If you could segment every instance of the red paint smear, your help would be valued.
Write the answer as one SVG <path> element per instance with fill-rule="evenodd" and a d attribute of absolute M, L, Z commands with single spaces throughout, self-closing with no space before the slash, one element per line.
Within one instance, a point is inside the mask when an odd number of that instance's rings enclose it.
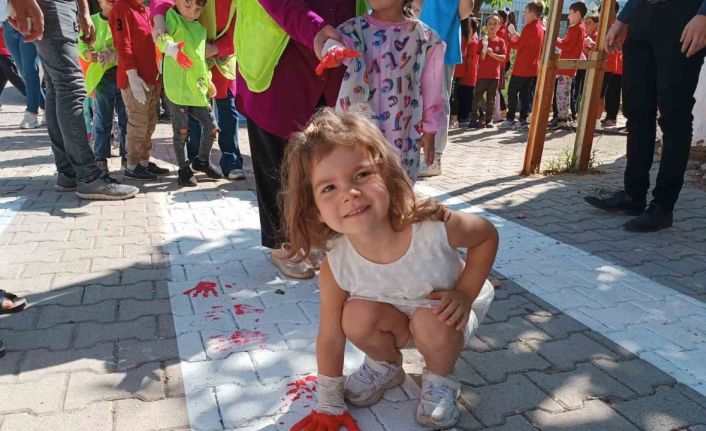
<path fill-rule="evenodd" d="M 259 317 L 258 319 L 255 319 L 255 321 L 256 323 L 260 321 Z"/>
<path fill-rule="evenodd" d="M 256 307 L 253 307 L 249 305 L 245 304 L 237 304 L 233 306 L 234 311 L 236 315 L 242 315 L 252 313 L 260 313 L 264 312 L 264 309 Z"/>
<path fill-rule="evenodd" d="M 223 285 L 227 288 L 234 288 L 235 286 L 236 285 L 228 284 Z"/>
<path fill-rule="evenodd" d="M 303 395 L 306 399 L 313 400 L 313 395 L 316 391 L 317 387 L 317 381 L 316 376 L 306 376 L 306 377 L 299 379 L 293 381 L 287 384 L 287 390 L 286 395 L 290 396 L 292 402 L 299 400 Z"/>
<path fill-rule="evenodd" d="M 205 298 L 211 294 L 216 297 L 218 296 L 218 292 L 216 290 L 217 284 L 213 282 L 209 281 L 199 281 L 196 286 L 190 289 L 184 290 L 183 294 L 191 296 L 195 298 L 200 295 Z"/>
<path fill-rule="evenodd" d="M 268 335 L 260 331 L 254 330 L 239 330 L 232 333 L 230 338 L 232 343 L 236 345 L 246 344 L 253 343 L 259 343 L 265 341 Z"/>

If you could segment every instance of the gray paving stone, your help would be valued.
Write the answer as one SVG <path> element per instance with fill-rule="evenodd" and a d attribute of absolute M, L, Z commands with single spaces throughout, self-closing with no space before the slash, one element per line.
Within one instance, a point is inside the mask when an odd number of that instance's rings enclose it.
<path fill-rule="evenodd" d="M 37 381 L 25 383 L 6 384 L 0 385 L 0 391 L 2 394 L 2 403 L 0 403 L 0 416 L 25 410 L 37 414 L 55 412 L 60 411 L 65 389 L 65 382 L 68 377 L 64 374 L 57 374 L 55 375 L 49 375 Z"/>
<path fill-rule="evenodd" d="M 171 305 L 169 299 L 141 300 L 126 299 L 120 301 L 119 308 L 119 320 L 132 320 L 139 317 L 144 316 L 171 314 Z"/>
<path fill-rule="evenodd" d="M 181 363 L 177 360 L 175 361 L 168 361 L 165 365 L 164 369 L 165 373 L 166 389 L 166 393 L 167 397 L 183 397 L 185 393 L 182 370 L 181 372 Z"/>
<path fill-rule="evenodd" d="M 111 300 L 91 305 L 86 305 L 74 307 L 52 306 L 42 307 L 37 326 L 39 328 L 45 328 L 52 327 L 59 324 L 66 323 L 88 322 L 92 321 L 104 323 L 114 321 L 116 312 L 117 301 Z"/>
<path fill-rule="evenodd" d="M 17 350 L 27 350 L 43 348 L 54 350 L 64 350 L 69 348 L 73 325 L 65 324 L 38 330 L 23 330 L 25 331 L 12 330 L 8 331 L 4 330 L 0 330 L 0 338 L 5 344 L 8 351 Z"/>
<path fill-rule="evenodd" d="M 122 283 L 127 284 L 134 284 L 146 281 L 158 281 L 167 280 L 180 281 L 173 279 L 171 271 L 167 269 L 139 268 L 131 268 L 120 271 L 122 278 Z"/>
<path fill-rule="evenodd" d="M 18 379 L 17 375 L 19 372 L 19 365 L 22 358 L 22 352 L 8 352 L 0 361 L 0 385 L 6 383 L 15 383 Z"/>
<path fill-rule="evenodd" d="M 102 271 L 100 272 L 95 272 L 79 274 L 63 273 L 56 274 L 53 279 L 52 288 L 62 288 L 94 284 L 107 285 L 121 285 L 120 273 L 112 271 Z M 126 282 L 125 284 L 131 284 Z"/>
<path fill-rule="evenodd" d="M 687 427 L 691 425 L 702 424 L 706 416 L 706 409 L 682 394 L 677 389 L 670 387 L 659 387 L 654 394 L 633 400 L 613 403 L 613 407 L 624 416 L 644 430 L 649 431 L 668 430 Z"/>
<path fill-rule="evenodd" d="M 57 351 L 52 351 L 44 349 L 35 350 L 25 355 L 20 368 L 21 372 L 20 381 L 36 380 L 47 374 L 90 370 L 98 373 L 102 373 L 114 371 L 116 367 L 116 361 L 114 351 L 114 343 L 102 343 L 87 349 L 76 349 Z"/>
<path fill-rule="evenodd" d="M 501 349 L 505 347 L 510 343 L 522 340 L 541 340 L 545 341 L 550 339 L 549 335 L 543 332 L 521 317 L 517 316 L 508 319 L 506 322 L 494 323 L 486 323 L 478 328 L 476 335 L 489 346 L 494 349 Z"/>
<path fill-rule="evenodd" d="M 130 321 L 101 324 L 92 322 L 79 324 L 74 345 L 79 348 L 93 345 L 100 342 L 121 340 L 126 339 L 153 340 L 156 336 L 156 324 L 155 317 L 151 316 L 147 316 Z"/>
<path fill-rule="evenodd" d="M 130 340 L 122 340 L 118 342 L 118 369 L 120 371 L 133 369 L 145 363 L 166 361 L 179 358 L 179 354 L 177 346 L 177 342 L 174 337 L 173 339 L 165 339 L 144 341 Z"/>
<path fill-rule="evenodd" d="M 113 406 L 111 402 L 101 402 L 87 405 L 84 409 L 68 412 L 60 412 L 48 415 L 37 416 L 26 413 L 21 413 L 6 415 L 0 430 L 5 431 L 22 430 L 43 431 L 41 430 L 69 431 L 90 431 L 109 430 L 113 429 Z"/>
<path fill-rule="evenodd" d="M 31 306 L 35 305 L 40 306 L 56 305 L 61 306 L 75 306 L 81 304 L 84 291 L 83 286 L 54 289 L 44 292 L 32 294 L 27 298 Z"/>
<path fill-rule="evenodd" d="M 502 322 L 506 321 L 513 316 L 522 316 L 538 310 L 537 306 L 533 304 L 526 298 L 520 295 L 512 295 L 507 298 L 509 299 L 493 301 L 487 313 L 486 318 L 493 322 Z"/>
<path fill-rule="evenodd" d="M 538 407 L 553 412 L 558 412 L 563 410 L 561 406 L 545 394 L 529 380 L 521 375 L 511 375 L 505 382 L 478 388 L 470 388 L 463 386 L 461 390 L 461 398 L 465 406 L 486 426 L 493 426 L 502 425 L 506 416 L 514 415 L 518 413 L 534 409 Z"/>
<path fill-rule="evenodd" d="M 577 365 L 576 369 L 568 372 L 533 372 L 524 374 L 553 398 L 569 409 L 577 409 L 582 407 L 585 401 L 595 398 L 608 397 L 622 399 L 627 399 L 635 395 L 632 391 L 590 363 L 582 363 Z"/>
<path fill-rule="evenodd" d="M 576 363 L 583 362 L 593 359 L 602 358 L 616 360 L 620 359 L 617 354 L 583 334 L 573 334 L 568 338 L 554 341 L 544 342 L 532 340 L 527 342 L 534 350 L 561 370 L 569 370 L 574 368 Z"/>
<path fill-rule="evenodd" d="M 652 394 L 656 387 L 664 385 L 671 385 L 677 382 L 673 378 L 653 365 L 645 361 L 638 359 L 616 362 L 603 359 L 595 359 L 592 363 L 611 376 L 640 395 L 645 395 Z"/>
<path fill-rule="evenodd" d="M 506 349 L 480 353 L 474 352 L 470 353 L 465 351 L 460 356 L 466 361 L 487 381 L 493 383 L 498 383 L 504 381 L 507 375 L 514 373 L 535 370 L 543 370 L 551 367 L 551 364 L 545 360 L 522 342 L 509 343 Z"/>
<path fill-rule="evenodd" d="M 151 282 L 144 282 L 133 285 L 106 286 L 98 285 L 89 285 L 85 286 L 85 293 L 83 299 L 83 304 L 92 304 L 107 300 L 116 299 L 116 300 L 127 299 L 145 300 L 152 299 L 154 295 L 153 291 L 154 289 Z"/>
<path fill-rule="evenodd" d="M 525 316 L 526 319 L 546 333 L 555 339 L 565 338 L 573 333 L 586 331 L 588 328 L 576 320 L 564 314 L 549 314 L 542 312 L 537 312 Z"/>
<path fill-rule="evenodd" d="M 0 329 L 15 330 L 25 330 L 32 329 L 35 321 L 40 312 L 40 308 L 31 306 L 26 308 L 19 313 L 0 315 Z"/>
<path fill-rule="evenodd" d="M 172 338 L 176 336 L 174 325 L 174 321 L 171 314 L 163 314 L 156 317 L 158 325 L 157 336 L 160 338 Z"/>
<path fill-rule="evenodd" d="M 486 431 L 536 431 L 537 429 L 521 415 L 509 416 L 511 417 L 506 418 L 505 424 L 497 427 L 492 427 L 483 429 Z"/>
<path fill-rule="evenodd" d="M 159 367 L 159 363 L 149 363 L 131 371 L 106 374 L 98 374 L 90 372 L 84 372 L 72 373 L 69 379 L 64 408 L 69 410 L 81 408 L 87 404 L 95 401 L 116 400 L 134 398 L 147 401 L 153 401 L 165 398 L 164 387 L 164 372 Z"/>
<path fill-rule="evenodd" d="M 173 429 L 190 428 L 185 399 L 182 397 L 179 398 L 170 398 L 149 402 L 136 399 L 130 399 L 120 400 L 116 402 L 115 417 L 116 430 L 147 431 L 162 429 Z"/>
<path fill-rule="evenodd" d="M 526 413 L 526 416 L 543 431 L 592 431 L 599 430 L 622 431 L 638 431 L 639 429 L 619 415 L 603 402 L 599 400 L 591 400 L 586 402 L 582 409 L 558 413 L 551 413 L 539 410 Z"/>

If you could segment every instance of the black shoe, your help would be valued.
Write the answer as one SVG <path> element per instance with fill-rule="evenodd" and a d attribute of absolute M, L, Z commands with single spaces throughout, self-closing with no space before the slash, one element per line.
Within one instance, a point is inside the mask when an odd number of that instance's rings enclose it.
<path fill-rule="evenodd" d="M 473 129 L 480 129 L 482 126 L 478 120 L 471 120 L 469 123 L 468 128 Z"/>
<path fill-rule="evenodd" d="M 626 222 L 623 226 L 625 230 L 636 232 L 654 232 L 672 226 L 673 222 L 673 212 L 664 209 L 654 202 L 651 202 L 647 209 L 639 216 Z"/>
<path fill-rule="evenodd" d="M 139 180 L 156 180 L 157 176 L 149 171 L 148 169 L 140 164 L 138 164 L 134 169 L 130 169 L 126 167 L 124 171 L 124 176 L 128 178 Z"/>
<path fill-rule="evenodd" d="M 645 206 L 645 201 L 636 201 L 629 196 L 625 190 L 620 190 L 607 197 L 601 198 L 594 196 L 588 196 L 584 198 L 586 202 L 595 207 L 606 211 L 617 212 L 623 212 L 628 215 L 639 215 L 643 213 Z"/>
<path fill-rule="evenodd" d="M 559 119 L 558 118 L 554 118 L 548 123 L 547 128 L 550 129 L 555 129 L 557 128 L 559 123 Z"/>
<path fill-rule="evenodd" d="M 192 168 L 193 170 L 205 173 L 209 178 L 214 179 L 219 179 L 223 178 L 223 174 L 219 168 L 209 162 L 205 162 L 198 159 L 192 162 Z"/>
<path fill-rule="evenodd" d="M 147 167 L 147 171 L 157 176 L 160 176 L 169 174 L 169 169 L 158 167 L 155 163 L 151 162 L 150 161 Z"/>
<path fill-rule="evenodd" d="M 486 123 L 485 126 L 486 129 L 490 129 L 495 128 L 494 124 L 491 122 L 493 121 Z"/>
<path fill-rule="evenodd" d="M 197 180 L 194 175 L 190 167 L 186 166 L 188 167 L 179 168 L 178 173 L 178 185 L 185 187 L 192 187 L 197 186 Z"/>
<path fill-rule="evenodd" d="M 6 352 L 6 350 L 4 345 L 1 340 L 0 343 L 0 358 L 4 357 Z"/>

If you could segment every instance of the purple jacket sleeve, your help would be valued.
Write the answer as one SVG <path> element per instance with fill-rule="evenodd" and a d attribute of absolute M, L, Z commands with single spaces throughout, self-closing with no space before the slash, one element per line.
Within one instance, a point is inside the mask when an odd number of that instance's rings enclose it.
<path fill-rule="evenodd" d="M 443 41 L 429 50 L 422 73 L 421 82 L 423 113 L 423 133 L 435 133 L 439 131 L 446 120 L 446 116 L 444 112 L 445 98 L 445 93 L 442 87 L 444 80 L 444 58 L 446 46 Z"/>
<path fill-rule="evenodd" d="M 317 13 L 313 12 L 303 0 L 260 0 L 260 4 L 277 23 L 288 33 L 291 38 L 300 43 L 313 49 L 313 40 L 315 35 L 327 24 Z"/>
<path fill-rule="evenodd" d="M 169 9 L 175 5 L 174 0 L 151 0 L 149 7 L 150 12 L 150 16 L 160 15 L 164 16 Z"/>

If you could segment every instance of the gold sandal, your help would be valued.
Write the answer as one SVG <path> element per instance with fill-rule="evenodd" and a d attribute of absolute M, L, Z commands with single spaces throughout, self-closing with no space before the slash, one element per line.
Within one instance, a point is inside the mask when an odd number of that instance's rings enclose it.
<path fill-rule="evenodd" d="M 295 279 L 312 279 L 315 275 L 315 269 L 305 260 L 298 262 L 294 261 L 289 257 L 290 253 L 284 245 L 282 248 L 273 250 L 270 256 L 270 259 L 273 265 L 279 269 L 284 276 Z"/>

